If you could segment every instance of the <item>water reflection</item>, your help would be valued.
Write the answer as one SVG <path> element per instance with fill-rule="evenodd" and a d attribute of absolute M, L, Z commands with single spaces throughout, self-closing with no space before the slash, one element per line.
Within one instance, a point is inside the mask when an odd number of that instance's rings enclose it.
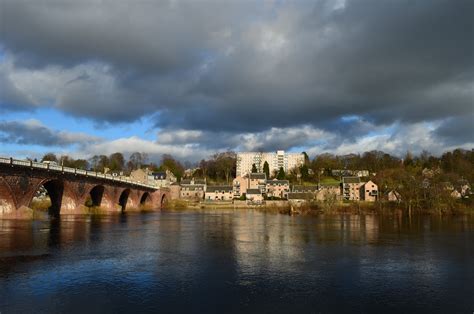
<path fill-rule="evenodd" d="M 470 293 L 474 287 L 474 251 L 472 246 L 474 219 L 468 216 L 451 217 L 423 216 L 324 215 L 316 217 L 295 217 L 267 214 L 249 210 L 225 211 L 172 212 L 94 216 L 64 216 L 59 219 L 36 221 L 0 220 L 0 296 L 0 312 L 128 312 L 136 310 L 174 312 L 184 311 L 199 312 L 271 312 L 332 312 L 337 311 L 374 312 L 408 311 L 457 312 L 474 308 Z"/>

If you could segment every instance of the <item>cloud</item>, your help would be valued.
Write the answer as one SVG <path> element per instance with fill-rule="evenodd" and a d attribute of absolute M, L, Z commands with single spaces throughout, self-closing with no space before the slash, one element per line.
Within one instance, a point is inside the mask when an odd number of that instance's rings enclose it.
<path fill-rule="evenodd" d="M 435 130 L 433 135 L 438 137 L 442 139 L 446 144 L 453 145 L 457 145 L 465 143 L 474 141 L 474 107 L 471 112 L 467 112 L 464 116 L 456 117 L 452 117 L 447 119 Z"/>
<path fill-rule="evenodd" d="M 75 133 L 63 131 L 55 131 L 42 124 L 40 121 L 33 119 L 23 121 L 0 121 L 0 142 L 2 143 L 26 145 L 38 145 L 50 147 L 55 146 L 63 147 L 67 146 L 76 145 L 86 146 L 95 143 L 101 142 L 102 138 L 81 133 Z"/>
<path fill-rule="evenodd" d="M 334 1 L 236 2 L 145 1 L 135 3 L 108 1 L 66 1 L 59 3 L 3 0 L 2 5 L 2 28 L 0 44 L 5 55 L 0 63 L 1 111 L 28 110 L 51 106 L 74 117 L 85 117 L 100 123 L 128 123 L 147 116 L 154 117 L 160 145 L 167 149 L 179 144 L 208 149 L 263 149 L 319 146 L 323 149 L 338 149 L 342 140 L 348 147 L 357 143 L 374 147 L 380 138 L 396 138 L 395 132 L 388 135 L 383 131 L 394 125 L 402 125 L 409 129 L 428 124 L 436 125 L 427 135 L 445 148 L 473 142 L 469 118 L 459 118 L 473 110 L 474 88 L 474 2 L 469 0 L 379 1 Z M 406 138 L 397 147 L 412 147 Z"/>

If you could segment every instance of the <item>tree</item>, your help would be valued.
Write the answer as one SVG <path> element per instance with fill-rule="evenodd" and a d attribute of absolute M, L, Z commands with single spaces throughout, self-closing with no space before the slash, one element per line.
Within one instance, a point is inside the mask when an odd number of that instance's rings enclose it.
<path fill-rule="evenodd" d="M 109 159 L 107 156 L 103 155 L 97 156 L 99 155 L 94 155 L 90 160 L 91 165 L 93 170 L 99 172 L 103 172 L 105 168 L 109 166 Z"/>
<path fill-rule="evenodd" d="M 308 165 L 307 166 L 310 164 L 310 160 L 308 155 L 304 150 L 302 153 L 304 156 L 304 165 Z"/>
<path fill-rule="evenodd" d="M 109 166 L 110 170 L 115 171 L 122 171 L 124 167 L 125 163 L 125 160 L 123 154 L 119 152 L 118 152 L 111 154 L 109 158 Z"/>
<path fill-rule="evenodd" d="M 55 154 L 53 153 L 48 153 L 44 155 L 41 160 L 42 162 L 45 161 L 49 161 L 58 162 L 58 160 Z"/>
<path fill-rule="evenodd" d="M 409 151 L 408 150 L 404 158 L 403 163 L 405 167 L 410 166 L 414 166 L 414 159 L 412 153 Z"/>
<path fill-rule="evenodd" d="M 160 167 L 164 170 L 168 170 L 172 172 L 178 179 L 179 181 L 182 177 L 184 172 L 184 168 L 181 163 L 173 158 L 172 155 L 166 154 L 165 153 L 162 157 L 162 162 Z"/>
<path fill-rule="evenodd" d="M 208 173 L 208 168 L 209 164 L 207 160 L 202 159 L 199 164 L 199 167 L 201 171 L 203 178 L 206 178 Z"/>
<path fill-rule="evenodd" d="M 256 163 L 252 164 L 252 168 L 251 172 L 253 173 L 257 173 L 258 171 L 256 165 L 254 164 Z"/>
<path fill-rule="evenodd" d="M 216 154 L 212 157 L 215 161 L 217 170 L 221 173 L 222 173 L 227 183 L 229 183 L 229 180 L 232 175 L 235 174 L 236 160 L 236 154 L 233 152 L 225 152 L 223 153 Z"/>
<path fill-rule="evenodd" d="M 305 164 L 301 166 L 299 170 L 300 170 L 301 177 L 303 180 L 304 181 L 308 180 L 309 176 L 309 170 L 307 165 Z"/>
<path fill-rule="evenodd" d="M 66 155 L 63 155 L 59 158 L 58 162 L 60 166 L 61 165 L 65 167 L 70 167 L 74 168 L 75 166 L 75 160 L 72 158 Z"/>
<path fill-rule="evenodd" d="M 127 164 L 127 168 L 129 168 L 129 170 L 135 170 L 141 168 L 147 161 L 148 157 L 146 153 L 135 152 L 131 154 L 129 158 L 129 162 Z"/>
<path fill-rule="evenodd" d="M 263 167 L 263 171 L 266 175 L 267 179 L 271 178 L 270 177 L 270 170 L 269 165 L 267 161 L 265 161 Z"/>
<path fill-rule="evenodd" d="M 89 168 L 89 164 L 87 160 L 83 159 L 78 159 L 74 161 L 74 168 L 85 170 L 87 170 Z"/>
<path fill-rule="evenodd" d="M 280 180 L 284 180 L 286 177 L 285 171 L 284 171 L 283 167 L 280 167 L 279 171 L 277 175 L 277 179 Z"/>

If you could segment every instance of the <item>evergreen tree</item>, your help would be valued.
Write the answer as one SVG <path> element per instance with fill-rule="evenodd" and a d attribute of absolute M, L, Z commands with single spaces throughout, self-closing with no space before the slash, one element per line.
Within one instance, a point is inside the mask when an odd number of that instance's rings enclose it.
<path fill-rule="evenodd" d="M 255 164 L 252 164 L 252 168 L 251 172 L 253 173 L 257 173 L 258 172 L 257 168 Z"/>
<path fill-rule="evenodd" d="M 269 165 L 267 161 L 265 161 L 263 167 L 263 171 L 266 175 L 267 179 L 271 178 L 270 177 L 270 172 Z"/>
<path fill-rule="evenodd" d="M 309 169 L 307 165 L 305 164 L 301 166 L 300 169 L 301 178 L 304 180 L 308 180 L 309 176 Z"/>
<path fill-rule="evenodd" d="M 279 171 L 277 175 L 277 179 L 280 180 L 284 180 L 286 177 L 285 171 L 284 171 L 283 167 L 280 167 Z"/>

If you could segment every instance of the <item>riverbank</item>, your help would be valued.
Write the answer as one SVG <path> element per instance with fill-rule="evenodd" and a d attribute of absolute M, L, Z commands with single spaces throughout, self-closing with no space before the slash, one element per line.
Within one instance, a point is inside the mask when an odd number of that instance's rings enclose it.
<path fill-rule="evenodd" d="M 207 202 L 201 202 L 181 200 L 171 200 L 165 208 L 173 210 L 187 209 L 191 210 L 206 209 L 255 209 L 260 211 L 284 214 L 293 215 L 308 215 L 331 214 L 379 214 L 396 213 L 409 215 L 414 214 L 453 215 L 466 214 L 474 214 L 474 207 L 463 204 L 456 206 L 441 206 L 437 208 L 426 208 L 408 209 L 399 204 L 391 202 L 335 202 L 331 203 L 319 201 L 300 203 L 292 203 L 284 200 L 278 201 L 267 201 L 262 204 L 252 204 L 245 201 L 229 201 Z"/>

